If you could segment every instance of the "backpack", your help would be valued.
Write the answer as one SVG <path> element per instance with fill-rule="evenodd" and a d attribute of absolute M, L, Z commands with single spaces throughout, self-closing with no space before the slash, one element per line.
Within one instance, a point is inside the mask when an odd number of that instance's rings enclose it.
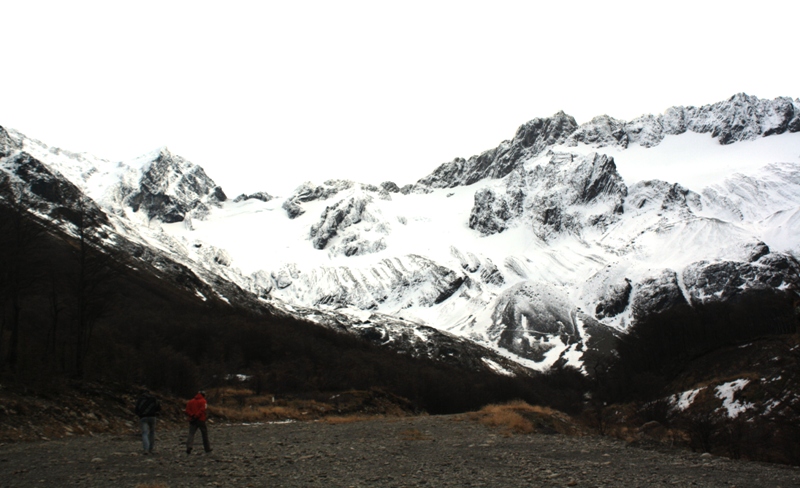
<path fill-rule="evenodd" d="M 148 394 L 144 394 L 137 401 L 135 409 L 136 415 L 140 417 L 151 417 L 156 415 L 160 410 L 160 403 L 158 399 Z"/>

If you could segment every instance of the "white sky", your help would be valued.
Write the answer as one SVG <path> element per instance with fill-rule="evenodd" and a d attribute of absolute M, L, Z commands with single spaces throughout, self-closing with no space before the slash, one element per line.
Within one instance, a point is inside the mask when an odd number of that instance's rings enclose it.
<path fill-rule="evenodd" d="M 796 51 L 796 28 L 800 2 L 792 1 L 508 1 L 223 1 L 1 1 L 0 125 L 12 127 L 47 144 L 115 160 L 132 158 L 162 146 L 204 167 L 229 196 L 261 190 L 285 196 L 299 183 L 336 177 L 374 183 L 391 179 L 400 185 L 413 182 L 456 156 L 469 157 L 512 137 L 517 127 L 530 119 L 563 110 L 582 123 L 602 113 L 627 120 L 645 113 L 660 113 L 670 106 L 714 103 L 742 91 L 761 98 L 800 97 L 800 67 Z"/>

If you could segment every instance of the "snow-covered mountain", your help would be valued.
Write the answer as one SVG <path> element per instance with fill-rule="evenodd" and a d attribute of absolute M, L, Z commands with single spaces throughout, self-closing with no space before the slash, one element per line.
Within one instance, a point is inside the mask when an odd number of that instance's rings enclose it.
<path fill-rule="evenodd" d="M 443 343 L 482 344 L 527 367 L 545 369 L 558 362 L 581 366 L 594 355 L 606 353 L 611 341 L 638 320 L 677 305 L 729 300 L 755 289 L 800 290 L 800 101 L 787 98 L 764 100 L 739 93 L 729 100 L 701 107 L 672 107 L 660 115 L 645 115 L 627 123 L 604 115 L 581 125 L 562 112 L 521 125 L 514 138 L 469 159 L 458 158 L 403 188 L 390 181 L 375 185 L 345 181 L 301 184 L 291 195 L 276 198 L 266 192 L 230 199 L 201 168 L 163 149 L 127 162 L 112 162 L 51 148 L 13 131 L 0 128 L 0 176 L 20 194 L 58 204 L 83 196 L 106 217 L 106 230 L 190 268 L 219 295 L 218 280 L 233 283 L 267 305 L 391 344 L 411 344 L 411 349 L 441 352 Z M 485 360 L 506 370 L 495 358 Z"/>

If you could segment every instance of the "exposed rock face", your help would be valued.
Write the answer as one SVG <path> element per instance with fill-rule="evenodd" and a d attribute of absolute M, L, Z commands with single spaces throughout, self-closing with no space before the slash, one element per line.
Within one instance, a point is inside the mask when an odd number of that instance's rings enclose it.
<path fill-rule="evenodd" d="M 567 140 L 567 145 L 575 145 L 579 142 L 599 147 L 612 146 L 628 147 L 629 137 L 625 122 L 613 118 L 606 115 L 602 115 L 594 118 L 589 122 L 584 124 L 579 127 L 571 134 Z"/>
<path fill-rule="evenodd" d="M 701 196 L 677 183 L 669 183 L 658 179 L 638 182 L 630 187 L 626 202 L 629 208 L 644 210 L 651 208 L 657 209 L 659 212 L 670 211 L 682 218 L 687 218 L 693 215 L 693 212 L 703 208 Z"/>
<path fill-rule="evenodd" d="M 655 147 L 668 135 L 676 135 L 686 132 L 709 133 L 723 144 L 786 132 L 800 132 L 800 101 L 784 97 L 766 101 L 741 93 L 725 101 L 699 107 L 672 107 L 660 115 L 645 115 L 628 122 L 622 121 L 606 115 L 598 116 L 579 127 L 572 116 L 560 112 L 549 118 L 537 118 L 520 127 L 513 139 L 469 159 L 457 158 L 440 166 L 430 175 L 419 180 L 415 188 L 422 187 L 445 188 L 471 184 L 486 178 L 503 178 L 521 164 L 557 144 L 575 146 L 581 143 L 600 148 L 609 146 L 626 148 L 633 143 L 646 147 Z M 415 191 L 410 187 L 403 192 Z"/>
<path fill-rule="evenodd" d="M 354 196 L 341 200 L 324 210 L 318 222 L 311 226 L 309 236 L 312 241 L 312 245 L 317 249 L 327 249 L 333 254 L 352 256 L 379 252 L 386 248 L 385 236 L 389 234 L 390 228 L 388 223 L 375 216 L 368 209 L 368 205 L 374 200 L 371 195 L 357 192 Z"/>
<path fill-rule="evenodd" d="M 283 202 L 282 207 L 287 213 L 287 215 L 290 219 L 294 219 L 305 213 L 305 211 L 296 201 L 292 200 L 287 200 Z"/>
<path fill-rule="evenodd" d="M 248 200 L 254 199 L 259 200 L 265 202 L 269 202 L 275 198 L 269 194 L 265 192 L 257 192 L 249 195 L 242 194 L 237 197 L 233 200 L 236 203 Z"/>
<path fill-rule="evenodd" d="M 689 131 L 699 133 L 709 133 L 722 144 L 729 144 L 739 141 L 788 132 L 798 132 L 800 128 L 800 101 L 784 97 L 766 101 L 741 93 L 725 101 L 699 107 L 672 107 L 659 116 L 646 115 L 627 122 L 617 120 L 607 116 L 600 116 L 581 126 L 569 137 L 566 144 L 572 146 L 582 143 L 598 147 L 618 146 L 624 148 L 633 142 L 645 147 L 652 147 L 660 143 L 666 135 L 676 135 Z"/>
<path fill-rule="evenodd" d="M 513 140 L 505 141 L 495 148 L 468 159 L 458 158 L 437 168 L 431 175 L 418 181 L 418 185 L 440 188 L 446 188 L 464 185 L 469 185 L 485 178 L 502 178 L 511 172 L 522 162 L 543 152 L 547 147 L 564 142 L 569 134 L 578 127 L 574 118 L 560 112 L 551 117 L 534 119 L 519 128 Z"/>
<path fill-rule="evenodd" d="M 400 189 L 395 183 L 390 181 L 387 181 L 380 184 L 381 188 L 390 193 L 399 193 Z"/>
<path fill-rule="evenodd" d="M 293 219 L 305 213 L 305 209 L 302 208 L 302 204 L 317 200 L 325 200 L 334 196 L 340 192 L 354 187 L 356 183 L 346 180 L 329 180 L 318 186 L 310 182 L 307 182 L 299 186 L 287 200 L 282 204 L 282 208 L 287 211 L 289 218 Z"/>
<path fill-rule="evenodd" d="M 12 156 L 5 162 L 4 167 L 8 172 L 0 171 L 0 186 L 8 185 L 15 194 L 19 201 L 30 207 L 45 213 L 58 220 L 63 220 L 75 225 L 84 225 L 88 223 L 93 226 L 108 224 L 108 219 L 104 212 L 92 201 L 84 197 L 80 189 L 57 173 L 52 171 L 40 161 L 25 152 L 18 152 Z"/>
<path fill-rule="evenodd" d="M 7 131 L 0 125 L 0 158 L 6 157 L 12 154 L 13 151 L 22 149 L 22 144 L 18 141 L 10 137 Z"/>
<path fill-rule="evenodd" d="M 766 253 L 751 262 L 741 262 L 725 261 L 712 263 L 704 262 L 695 263 L 685 269 L 683 273 L 683 279 L 690 296 L 691 304 L 697 304 L 712 301 L 720 302 L 732 299 L 751 290 L 784 289 L 791 289 L 800 290 L 800 265 L 793 257 L 783 254 Z"/>
<path fill-rule="evenodd" d="M 341 231 L 349 227 L 362 221 L 363 218 L 371 218 L 364 213 L 366 207 L 371 198 L 366 197 L 362 198 L 351 198 L 345 201 L 342 201 L 331 207 L 327 207 L 323 213 L 319 222 L 311 227 L 310 234 L 313 244 L 316 249 L 324 249 L 330 240 Z"/>
<path fill-rule="evenodd" d="M 125 203 L 129 205 L 134 212 L 141 210 L 151 219 L 157 219 L 166 223 L 181 222 L 191 212 L 200 218 L 208 212 L 207 205 L 221 202 L 227 199 L 223 191 L 205 173 L 201 167 L 192 164 L 180 157 L 173 155 L 163 148 L 152 161 L 142 175 L 138 186 L 125 199 Z"/>
<path fill-rule="evenodd" d="M 474 198 L 474 203 L 469 220 L 469 227 L 477 230 L 484 235 L 489 235 L 502 232 L 508 228 L 509 222 L 512 218 L 519 215 L 521 208 L 510 206 L 504 194 L 498 195 L 493 189 L 485 188 L 476 192 Z"/>
<path fill-rule="evenodd" d="M 579 337 L 576 320 L 577 310 L 564 294 L 552 286 L 544 283 L 534 282 L 521 282 L 504 291 L 498 299 L 492 317 L 492 325 L 489 330 L 489 336 L 496 339 L 499 346 L 523 357 L 538 361 L 542 361 L 544 354 L 554 347 L 549 337 L 557 337 L 566 344 L 576 341 Z"/>
<path fill-rule="evenodd" d="M 80 200 L 81 194 L 77 187 L 51 171 L 38 160 L 23 152 L 14 156 L 6 163 L 6 167 L 10 169 L 12 174 L 19 179 L 19 183 L 24 184 L 33 195 L 52 203 L 60 205 L 71 205 Z"/>
<path fill-rule="evenodd" d="M 612 223 L 623 210 L 623 204 L 628 190 L 616 170 L 613 158 L 595 153 L 584 157 L 568 154 L 554 153 L 548 164 L 537 166 L 530 170 L 519 169 L 508 177 L 505 192 L 501 193 L 486 188 L 476 192 L 474 205 L 470 215 L 469 226 L 485 235 L 501 232 L 509 226 L 512 219 L 518 217 L 522 225 L 530 225 L 539 237 L 545 240 L 554 234 L 563 232 L 580 233 L 584 225 L 603 226 Z M 591 215 L 586 219 L 587 207 L 591 208 Z"/>
<path fill-rule="evenodd" d="M 610 286 L 603 296 L 600 297 L 595 309 L 595 316 L 599 319 L 603 319 L 609 317 L 614 317 L 622 313 L 628 307 L 632 290 L 632 285 L 630 280 L 626 278 L 623 283 Z"/>
<path fill-rule="evenodd" d="M 632 302 L 632 310 L 634 319 L 637 320 L 643 319 L 649 315 L 659 313 L 682 304 L 688 304 L 679 286 L 677 274 L 674 270 L 665 269 L 659 274 L 648 278 L 637 284 L 634 288 Z"/>
<path fill-rule="evenodd" d="M 749 96 L 743 93 L 739 93 L 726 101 L 704 106 L 699 108 L 690 107 L 686 109 L 687 129 L 694 132 L 704 133 L 711 132 L 712 137 L 718 138 L 721 144 L 729 144 L 737 141 L 750 140 L 763 136 L 782 133 L 788 131 L 797 131 L 797 120 L 800 115 L 800 103 L 787 98 L 778 98 L 772 101 L 759 99 L 753 96 Z"/>

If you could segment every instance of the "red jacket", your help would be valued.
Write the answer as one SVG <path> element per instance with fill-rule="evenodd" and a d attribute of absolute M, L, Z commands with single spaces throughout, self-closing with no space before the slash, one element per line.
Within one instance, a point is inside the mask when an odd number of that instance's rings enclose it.
<path fill-rule="evenodd" d="M 195 420 L 206 421 L 206 412 L 207 402 L 202 394 L 198 393 L 194 398 L 187 403 L 186 407 L 185 412 L 190 418 L 190 420 Z"/>

